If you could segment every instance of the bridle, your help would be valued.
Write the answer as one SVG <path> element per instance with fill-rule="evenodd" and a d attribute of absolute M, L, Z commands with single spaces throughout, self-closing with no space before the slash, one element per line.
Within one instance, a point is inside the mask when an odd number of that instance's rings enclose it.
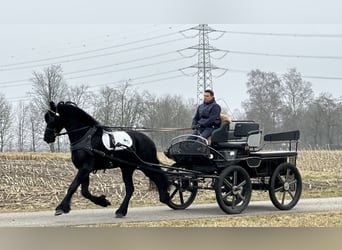
<path fill-rule="evenodd" d="M 47 127 L 46 130 L 51 131 L 53 132 L 56 137 L 60 136 L 65 135 L 76 132 L 87 129 L 88 129 L 92 126 L 86 126 L 79 128 L 69 131 L 68 131 L 61 133 L 57 133 L 56 134 L 55 129 L 52 129 Z"/>
<path fill-rule="evenodd" d="M 51 131 L 53 132 L 56 137 L 69 134 L 72 133 L 84 130 L 85 129 L 92 127 L 90 126 L 86 126 L 79 128 L 69 131 L 68 131 L 61 133 L 57 133 L 56 134 L 55 129 L 50 128 L 46 127 L 46 130 Z M 57 112 L 50 109 L 47 110 L 56 116 L 59 117 L 60 117 L 60 114 Z"/>

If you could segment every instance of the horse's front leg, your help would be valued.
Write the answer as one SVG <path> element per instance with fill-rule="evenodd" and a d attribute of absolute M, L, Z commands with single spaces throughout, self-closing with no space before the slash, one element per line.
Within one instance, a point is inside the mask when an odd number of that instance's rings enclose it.
<path fill-rule="evenodd" d="M 128 206 L 130 199 L 134 191 L 134 186 L 132 176 L 134 171 L 135 170 L 129 167 L 124 167 L 122 168 L 121 168 L 123 180 L 125 184 L 125 190 L 126 192 L 125 197 L 122 203 L 115 213 L 117 218 L 121 218 L 127 214 Z"/>
<path fill-rule="evenodd" d="M 86 168 L 80 168 L 77 174 L 72 182 L 69 187 L 66 195 L 60 204 L 56 207 L 55 214 L 56 216 L 64 213 L 68 213 L 71 209 L 70 207 L 70 203 L 72 196 L 75 192 L 85 177 L 88 177 L 89 179 L 90 170 Z"/>
<path fill-rule="evenodd" d="M 84 177 L 81 184 L 82 191 L 81 192 L 83 196 L 91 201 L 96 204 L 103 207 L 106 207 L 112 204 L 107 200 L 105 195 L 97 196 L 92 195 L 89 191 L 89 175 L 88 175 Z"/>

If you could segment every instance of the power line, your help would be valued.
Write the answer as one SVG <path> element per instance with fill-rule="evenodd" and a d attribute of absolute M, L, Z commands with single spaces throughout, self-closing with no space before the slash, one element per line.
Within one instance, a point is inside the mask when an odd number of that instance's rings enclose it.
<path fill-rule="evenodd" d="M 141 76 L 132 78 L 129 79 L 131 80 L 137 80 L 151 77 L 161 75 L 167 74 L 180 71 L 180 69 L 176 69 L 172 70 L 166 71 L 163 72 L 146 75 Z M 13 84 L 5 86 L 1 86 L 1 88 L 8 88 L 12 87 L 23 86 L 32 85 L 32 83 L 27 82 L 30 80 L 27 80 L 26 83 L 20 84 Z M 94 85 L 90 86 L 91 88 L 101 86 L 108 84 L 109 83 L 104 83 L 106 84 L 102 84 Z M 125 81 L 125 79 L 123 80 L 121 80 L 113 82 L 111 84 L 115 83 L 119 83 Z M 70 80 L 75 78 L 67 78 L 64 80 Z M 118 71 L 123 71 L 128 69 L 122 69 Z M 89 75 L 84 75 L 86 76 L 81 76 L 83 77 L 89 77 Z M 153 64 L 154 65 L 160 64 L 160 62 Z M 109 72 L 102 72 L 105 73 L 111 73 Z M 76 77 L 75 79 L 77 78 L 81 78 L 82 77 Z M 153 65 L 149 65 L 147 66 L 151 66 Z M 142 65 L 145 66 L 147 65 Z"/>
<path fill-rule="evenodd" d="M 320 59 L 334 59 L 338 60 L 342 59 L 342 56 L 319 56 L 303 55 L 285 54 L 277 54 L 269 53 L 257 52 L 243 51 L 225 50 L 216 50 L 218 51 L 222 51 L 234 54 L 252 55 L 259 56 L 281 57 L 296 58 L 301 58 Z"/>
<path fill-rule="evenodd" d="M 135 83 L 131 85 L 137 86 L 135 85 L 140 85 L 152 83 L 162 81 L 174 79 L 182 77 L 184 77 L 184 75 L 180 74 L 179 75 L 168 77 L 161 78 L 149 81 Z"/>
<path fill-rule="evenodd" d="M 157 54 L 155 55 L 142 57 L 130 60 L 124 61 L 117 63 L 104 65 L 96 67 L 84 69 L 82 70 L 73 71 L 69 72 L 66 72 L 62 75 L 71 75 L 73 74 L 86 72 L 96 70 L 110 67 L 117 66 L 134 62 L 141 61 L 145 60 L 159 57 L 177 53 L 179 51 L 177 50 L 178 51 L 174 51 L 163 53 Z M 29 79 L 21 79 L 19 80 L 14 80 L 2 82 L 0 82 L 0 85 L 5 84 L 15 83 L 22 82 L 26 82 L 31 80 Z"/>
<path fill-rule="evenodd" d="M 64 75 L 68 75 L 72 74 L 79 73 L 96 70 L 110 67 L 117 66 L 124 64 L 126 64 L 139 61 L 150 59 L 163 56 L 169 55 L 177 53 L 177 51 L 172 51 L 170 52 L 162 53 L 150 56 L 147 56 L 130 60 L 124 61 L 117 63 L 105 65 L 100 66 L 86 69 L 75 71 L 69 72 L 64 74 Z"/>
<path fill-rule="evenodd" d="M 260 56 L 280 57 L 296 58 L 300 58 L 319 59 L 328 59 L 341 60 L 342 58 L 342 56 L 330 56 L 310 55 L 305 55 L 287 54 L 269 53 L 261 52 L 243 51 L 233 50 L 217 49 L 213 47 L 212 47 L 210 48 L 209 48 L 211 52 L 225 52 L 224 56 L 220 57 L 219 59 L 223 58 L 225 56 L 230 53 L 233 54 L 251 55 Z M 186 49 L 193 49 L 197 50 L 199 48 L 193 47 L 189 47 Z"/>
<path fill-rule="evenodd" d="M 308 34 L 290 33 L 282 33 L 264 32 L 258 32 L 240 31 L 224 31 L 222 32 L 232 34 L 249 35 L 268 36 L 272 36 L 291 37 L 308 37 L 329 38 L 342 38 L 342 34 Z"/>
<path fill-rule="evenodd" d="M 65 58 L 69 57 L 73 57 L 103 51 L 111 49 L 114 49 L 134 44 L 152 40 L 170 36 L 172 35 L 179 34 L 178 30 L 177 32 L 173 32 L 148 38 L 133 41 L 121 44 L 115 45 L 110 46 L 86 51 L 68 54 L 59 56 L 46 58 L 34 60 L 26 61 L 10 64 L 0 65 L 0 68 L 3 68 L 15 66 L 29 64 L 41 62 L 48 61 Z"/>
<path fill-rule="evenodd" d="M 342 80 L 342 76 L 335 76 L 331 77 L 329 76 L 306 75 L 301 75 L 302 78 L 318 79 L 333 80 Z M 239 69 L 228 69 L 229 72 L 237 73 L 241 73 L 246 74 L 251 72 L 251 71 Z"/>
<path fill-rule="evenodd" d="M 128 52 L 145 48 L 157 46 L 174 42 L 179 41 L 184 39 L 182 38 L 178 39 L 175 39 L 156 43 L 143 46 L 137 47 L 132 48 L 118 51 L 110 52 L 102 54 L 94 55 L 90 56 L 64 60 L 52 63 L 47 63 L 35 65 L 10 68 L 0 69 L 0 71 L 11 71 L 21 69 L 35 68 L 36 67 L 48 66 L 52 64 L 56 64 L 69 63 L 77 61 L 81 61 L 96 58 L 108 56 L 112 55 L 117 54 Z"/>
<path fill-rule="evenodd" d="M 134 81 L 151 77 L 156 76 L 172 73 L 181 71 L 179 70 L 181 69 L 173 69 L 175 70 L 171 70 L 163 72 L 152 74 L 140 76 L 132 78 L 129 78 L 128 80 L 133 81 Z M 123 79 L 121 80 L 109 83 L 98 84 L 96 85 L 91 85 L 90 88 L 98 87 L 103 86 L 110 84 L 123 83 L 121 82 L 128 81 L 126 80 L 128 79 Z"/>
<path fill-rule="evenodd" d="M 342 80 L 342 77 L 335 77 L 321 76 L 317 76 L 303 75 L 302 78 L 318 79 L 334 80 Z"/>
<path fill-rule="evenodd" d="M 177 78 L 184 77 L 184 75 L 180 74 L 178 75 L 161 78 L 156 79 L 148 81 L 144 81 L 131 84 L 129 85 L 135 86 L 147 84 L 157 82 L 168 80 L 176 79 Z M 21 96 L 17 97 L 11 97 L 6 99 L 10 100 L 12 100 L 8 102 L 14 103 L 12 102 L 26 101 L 28 97 L 26 96 Z M 97 87 L 102 86 L 114 84 L 118 84 L 123 82 L 123 80 L 115 82 L 107 83 L 106 83 L 102 85 L 97 85 Z"/>
<path fill-rule="evenodd" d="M 210 50 L 213 52 L 225 52 L 225 54 L 219 58 L 213 58 L 216 59 L 221 59 L 229 53 L 233 54 L 250 55 L 258 56 L 279 57 L 293 58 L 318 59 L 324 59 L 341 60 L 342 56 L 332 56 L 306 55 L 284 54 L 277 54 L 260 52 L 242 51 L 228 50 L 216 49 L 212 47 Z M 183 39 L 177 39 L 168 41 L 165 42 L 157 43 L 125 50 L 117 51 L 109 53 L 91 56 L 69 60 L 61 61 L 52 64 L 70 63 L 76 61 L 88 60 L 89 59 L 117 54 L 148 47 L 151 47 L 172 42 L 181 40 Z M 51 65 L 51 63 L 43 64 L 31 66 L 27 66 L 5 69 L 0 69 L 0 71 L 10 71 L 14 70 L 31 68 Z M 196 47 L 189 47 L 186 49 L 193 49 L 200 50 Z M 166 55 L 174 52 L 169 53 L 163 53 L 159 55 Z M 110 67 L 110 65 L 100 66 L 101 67 Z M 89 70 L 94 70 L 100 68 L 98 67 Z M 147 58 L 151 58 L 154 56 L 146 57 Z M 190 56 L 191 57 L 197 54 L 196 52 L 194 55 Z M 133 60 L 127 61 L 132 62 Z M 178 50 L 179 52 L 183 50 Z M 118 64 L 113 64 L 116 65 Z M 83 70 L 86 71 L 88 70 Z"/>
<path fill-rule="evenodd" d="M 67 78 L 67 80 L 73 79 L 77 79 L 82 78 L 95 76 L 108 74 L 112 73 L 121 72 L 123 71 L 135 69 L 148 67 L 158 65 L 167 63 L 172 62 L 183 60 L 183 58 L 177 58 L 175 59 L 171 59 L 157 62 L 148 64 L 140 65 L 127 68 L 119 69 L 118 70 L 108 71 L 96 73 L 79 76 L 71 77 Z"/>
<path fill-rule="evenodd" d="M 115 70 L 116 71 L 111 71 L 101 72 L 93 74 L 89 74 L 75 77 L 67 78 L 65 79 L 68 80 L 83 78 L 93 76 L 103 75 L 128 70 L 140 68 L 157 65 L 164 63 L 176 61 L 181 60 L 181 58 L 179 59 L 174 59 L 148 64 L 121 69 Z M 4 82 L 0 82 L 1 85 L 5 85 L 5 86 L 1 86 L 1 88 L 6 88 L 31 85 L 31 83 L 29 83 L 30 79 L 25 79 L 21 80 Z M 193 77 L 198 73 L 196 72 L 192 74 L 188 74 L 183 71 L 186 69 L 193 68 L 193 66 L 189 66 L 184 68 L 153 74 L 140 77 L 136 78 L 146 78 L 150 76 L 160 75 L 168 73 L 177 71 L 181 71 L 184 75 Z M 336 80 L 342 80 L 342 76 L 329 76 L 307 75 L 302 75 L 303 78 L 317 79 Z M 225 71 L 222 75 L 226 73 L 227 71 L 235 73 L 242 73 L 246 74 L 251 72 L 247 70 L 235 69 L 228 68 L 230 69 L 215 67 L 215 69 L 219 69 Z M 15 83 L 18 82 L 26 82 L 22 84 L 12 84 L 10 83 Z M 121 80 L 117 82 L 120 82 L 124 80 Z M 11 84 L 9 85 L 6 86 L 6 84 Z"/>
<path fill-rule="evenodd" d="M 148 27 L 149 31 L 136 30 L 128 31 L 126 30 L 115 33 L 108 33 L 101 36 L 99 36 L 93 37 L 82 39 L 86 41 L 69 42 L 65 42 L 62 44 L 66 44 L 69 46 L 67 47 L 60 47 L 56 48 L 56 46 L 53 46 L 53 50 L 58 51 L 58 50 L 73 49 L 84 49 L 90 41 L 90 43 L 97 41 L 101 39 L 106 38 L 107 42 L 111 39 L 115 39 L 115 41 L 128 40 L 128 36 L 132 36 L 132 38 L 134 34 L 134 38 L 143 36 L 153 34 L 157 32 L 168 30 L 168 31 L 173 30 L 179 29 L 180 27 L 187 26 L 183 24 L 184 25 L 169 25 L 162 28 L 160 28 L 153 30 L 149 30 L 152 29 Z M 50 48 L 45 46 L 42 48 L 35 48 L 33 47 L 29 48 L 24 49 L 26 50 L 30 50 L 30 52 L 48 51 L 49 54 L 52 50 L 51 49 L 52 44 L 49 44 Z M 77 43 L 81 43 L 81 45 L 75 46 L 70 46 L 71 44 L 75 44 Z M 41 52 L 38 54 L 42 54 Z M 101 43 L 103 40 L 100 41 Z M 14 56 L 17 57 L 19 56 Z"/>

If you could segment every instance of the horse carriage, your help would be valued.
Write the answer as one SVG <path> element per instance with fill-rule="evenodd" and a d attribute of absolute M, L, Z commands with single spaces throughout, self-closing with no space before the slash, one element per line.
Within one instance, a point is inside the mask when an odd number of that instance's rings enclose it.
<path fill-rule="evenodd" d="M 159 192 L 160 201 L 174 209 L 185 209 L 190 206 L 195 199 L 199 189 L 208 189 L 215 190 L 216 199 L 221 209 L 228 214 L 234 214 L 241 213 L 248 205 L 251 198 L 252 190 L 261 190 L 268 191 L 271 200 L 275 207 L 282 210 L 292 209 L 297 203 L 301 195 L 302 185 L 301 177 L 296 165 L 298 144 L 300 133 L 295 131 L 267 134 L 263 136 L 258 123 L 251 121 L 243 121 L 223 122 L 220 128 L 214 130 L 209 141 L 199 136 L 191 135 L 183 135 L 172 139 L 169 147 L 164 154 L 175 162 L 171 165 L 164 165 L 159 163 L 155 145 L 151 139 L 141 132 L 135 131 L 120 132 L 119 136 L 110 132 L 110 128 L 104 126 L 74 104 L 69 102 L 61 102 L 56 105 L 52 102 L 48 111 L 45 115 L 46 126 L 44 140 L 48 143 L 54 142 L 56 137 L 64 134 L 69 136 L 73 163 L 78 171 L 64 198 L 56 208 L 55 216 L 70 212 L 71 197 L 80 185 L 82 195 L 96 204 L 105 207 L 111 205 L 104 195 L 94 196 L 89 191 L 89 174 L 102 169 L 120 168 L 126 189 L 126 194 L 122 203 L 115 213 L 117 217 L 126 216 L 129 202 L 134 190 L 132 177 L 134 170 L 139 169 L 155 183 Z M 275 144 L 285 149 L 267 150 L 267 147 Z M 67 132 L 61 133 L 62 128 Z"/>
<path fill-rule="evenodd" d="M 168 157 L 176 162 L 168 170 L 168 177 L 172 183 L 171 199 L 168 205 L 174 209 L 184 209 L 191 205 L 194 200 L 199 189 L 210 189 L 215 190 L 217 203 L 223 211 L 229 214 L 241 213 L 248 205 L 251 198 L 252 190 L 263 190 L 269 192 L 269 196 L 274 206 L 281 210 L 287 210 L 293 208 L 300 198 L 302 187 L 301 177 L 296 165 L 297 152 L 300 133 L 295 131 L 267 134 L 262 138 L 262 132 L 259 128 L 259 124 L 252 121 L 234 121 L 230 124 L 224 121 L 219 129 L 213 131 L 210 142 L 198 136 L 187 135 L 176 137 L 171 141 L 171 145 L 165 153 Z M 286 150 L 267 151 L 263 149 L 275 143 L 282 147 L 286 146 Z"/>

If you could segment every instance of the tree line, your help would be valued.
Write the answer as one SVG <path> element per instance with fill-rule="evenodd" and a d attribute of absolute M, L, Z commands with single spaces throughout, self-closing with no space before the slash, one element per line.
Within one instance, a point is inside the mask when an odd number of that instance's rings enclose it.
<path fill-rule="evenodd" d="M 68 137 L 58 137 L 56 143 L 48 145 L 42 140 L 45 127 L 43 115 L 46 111 L 50 101 L 72 101 L 85 110 L 101 123 L 106 126 L 159 128 L 166 127 L 189 127 L 196 108 L 195 99 L 185 99 L 179 95 L 156 96 L 146 91 L 139 91 L 131 86 L 127 82 L 115 87 L 105 86 L 98 91 L 91 91 L 88 85 L 68 86 L 63 77 L 62 68 L 58 65 L 53 65 L 39 72 L 32 72 L 32 90 L 27 94 L 27 102 L 20 101 L 15 107 L 6 99 L 4 94 L 0 93 L 0 152 L 9 151 L 68 151 Z M 264 133 L 297 129 L 301 131 L 301 147 L 342 148 L 342 98 L 335 98 L 329 93 L 321 93 L 315 98 L 311 83 L 303 80 L 300 73 L 295 69 L 291 69 L 286 73 L 280 76 L 273 72 L 265 72 L 258 70 L 254 70 L 248 73 L 247 89 L 248 99 L 242 102 L 242 109 L 235 112 L 235 118 L 254 120 L 260 123 Z M 160 150 L 164 150 L 169 144 L 171 138 L 180 134 L 186 132 L 152 132 L 148 133 L 155 142 Z"/>
<path fill-rule="evenodd" d="M 293 130 L 299 129 L 301 132 L 301 147 L 326 148 L 342 148 L 342 97 L 334 98 L 332 94 L 327 92 L 321 93 L 315 97 L 312 88 L 312 84 L 304 80 L 299 72 L 294 68 L 280 76 L 273 72 L 263 72 L 259 70 L 254 70 L 248 73 L 247 91 L 249 98 L 242 103 L 245 113 L 245 117 L 259 122 L 265 132 Z"/>

